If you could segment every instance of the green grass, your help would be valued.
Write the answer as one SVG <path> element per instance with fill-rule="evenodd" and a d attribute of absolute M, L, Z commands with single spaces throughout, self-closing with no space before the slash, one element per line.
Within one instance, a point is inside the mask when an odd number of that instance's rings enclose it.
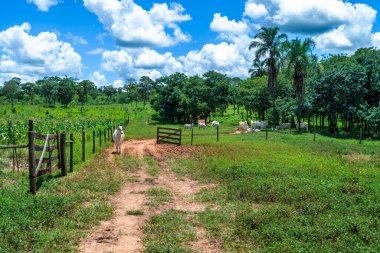
<path fill-rule="evenodd" d="M 223 241 L 222 247 L 227 252 L 344 252 L 378 252 L 380 248 L 380 218 L 379 214 L 380 206 L 380 171 L 380 146 L 375 142 L 367 142 L 360 146 L 355 140 L 339 140 L 318 136 L 317 142 L 312 141 L 311 135 L 273 134 L 267 142 L 262 133 L 251 135 L 225 136 L 220 144 L 210 144 L 192 159 L 171 160 L 174 171 L 184 174 L 189 174 L 198 180 L 219 182 L 220 186 L 214 190 L 203 191 L 198 195 L 198 199 L 220 205 L 218 210 L 207 210 L 199 215 L 200 221 L 213 236 Z"/>
<path fill-rule="evenodd" d="M 0 252 L 64 252 L 75 251 L 81 237 L 86 235 L 86 231 L 103 219 L 109 219 L 114 209 L 105 202 L 109 195 L 116 193 L 124 181 L 124 173 L 109 166 L 104 157 L 99 157 L 86 165 L 78 171 L 65 178 L 58 178 L 53 175 L 42 178 L 42 184 L 36 196 L 28 195 L 28 177 L 26 172 L 14 173 L 8 173 L 0 172 L 1 181 L 5 179 L 9 182 L 15 182 L 0 186 Z"/>
<path fill-rule="evenodd" d="M 359 146 L 358 140 L 329 138 L 318 134 L 314 143 L 312 134 L 295 134 L 288 131 L 270 131 L 266 141 L 264 132 L 236 135 L 231 135 L 243 115 L 227 115 L 213 118 L 221 122 L 220 141 L 216 143 L 216 129 L 194 129 L 194 144 L 201 151 L 187 158 L 173 157 L 167 161 L 173 171 L 182 176 L 188 175 L 205 183 L 217 183 L 218 187 L 201 191 L 196 199 L 218 207 L 198 213 L 197 218 L 211 236 L 220 239 L 224 252 L 380 252 L 380 147 L 379 142 L 366 140 Z M 139 179 L 125 176 L 126 172 L 135 171 L 141 167 L 142 162 L 132 157 L 118 157 L 117 163 L 121 169 L 116 171 L 102 158 L 97 158 L 100 148 L 95 155 L 91 155 L 91 136 L 87 136 L 87 163 L 81 163 L 80 145 L 75 146 L 75 172 L 66 178 L 44 177 L 38 195 L 34 197 L 26 193 L 28 189 L 28 176 L 26 171 L 10 172 L 7 156 L 2 156 L 0 164 L 0 252 L 60 252 L 75 251 L 78 242 L 85 232 L 101 219 L 109 218 L 113 209 L 104 202 L 108 196 L 115 193 L 125 180 L 135 181 Z M 186 218 L 186 213 L 171 210 L 153 218 L 146 224 L 144 242 L 148 252 L 191 252 L 187 243 L 195 239 L 194 224 Z M 152 113 L 150 107 L 144 110 L 140 107 L 127 106 L 131 121 L 125 132 L 127 139 L 140 139 L 155 138 L 157 123 L 151 121 L 146 125 Z M 146 192 L 152 207 L 171 202 L 172 194 L 168 189 L 153 188 Z M 57 111 L 58 116 L 66 117 L 70 111 L 73 118 L 78 117 L 76 107 L 68 110 L 32 107 L 38 114 L 34 117 L 42 117 L 46 110 Z M 145 158 L 143 162 L 148 165 L 152 177 L 159 175 L 155 159 Z M 88 117 L 103 115 L 101 107 L 89 107 Z M 183 131 L 183 144 L 190 145 L 190 130 Z M 31 111 L 27 111 L 20 119 L 27 119 Z M 161 125 L 181 129 L 182 125 Z M 75 135 L 78 144 L 80 135 Z M 124 111 L 116 108 L 119 113 Z M 108 143 L 101 148 L 111 145 Z"/>
<path fill-rule="evenodd" d="M 159 215 L 154 216 L 145 224 L 144 229 L 144 244 L 146 248 L 145 252 L 152 253 L 164 252 L 171 253 L 188 253 L 193 252 L 190 247 L 185 244 L 187 243 L 196 240 L 196 235 L 193 229 L 194 224 L 186 218 L 186 213 L 179 211 L 173 210 L 169 210 Z"/>
<path fill-rule="evenodd" d="M 156 159 L 155 161 L 154 157 L 149 156 L 145 156 L 144 159 L 145 164 L 146 162 L 147 167 L 147 171 L 149 175 L 153 177 L 157 177 L 159 175 L 160 171 L 160 169 L 158 165 Z"/>
<path fill-rule="evenodd" d="M 158 206 L 167 204 L 171 202 L 172 198 L 172 194 L 170 190 L 165 188 L 150 188 L 145 192 L 150 202 L 147 203 L 148 206 Z"/>
<path fill-rule="evenodd" d="M 124 170 L 128 172 L 136 172 L 140 170 L 141 168 L 140 166 L 142 165 L 141 161 L 136 157 L 127 154 L 125 155 L 124 155 L 116 157 L 115 161 L 118 166 Z"/>

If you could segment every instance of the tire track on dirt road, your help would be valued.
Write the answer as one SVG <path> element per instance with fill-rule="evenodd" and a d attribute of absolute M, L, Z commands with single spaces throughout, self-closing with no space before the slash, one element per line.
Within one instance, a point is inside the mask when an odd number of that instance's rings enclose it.
<path fill-rule="evenodd" d="M 193 213 L 204 211 L 207 206 L 194 200 L 194 194 L 205 188 L 210 188 L 215 186 L 203 184 L 185 177 L 178 178 L 164 161 L 166 150 L 155 144 L 155 140 L 131 140 L 123 143 L 122 148 L 122 154 L 135 156 L 142 162 L 145 156 L 151 156 L 155 158 L 160 169 L 160 173 L 155 179 L 153 184 L 146 180 L 152 178 L 147 171 L 147 165 L 143 164 L 138 171 L 130 172 L 127 174 L 139 180 L 136 182 L 128 182 L 124 184 L 120 192 L 111 198 L 108 203 L 116 209 L 113 216 L 109 221 L 103 221 L 91 230 L 90 235 L 82 240 L 79 247 L 79 252 L 85 253 L 128 252 L 134 253 L 144 251 L 142 226 L 154 215 L 159 214 L 167 210 L 173 209 Z M 198 226 L 194 229 L 199 240 L 191 242 L 191 246 L 195 251 L 209 253 L 216 253 L 221 252 L 219 249 L 220 242 L 207 238 L 204 228 Z M 154 208 L 145 205 L 150 201 L 144 193 L 153 187 L 157 187 L 170 189 L 173 198 L 171 202 L 165 205 Z M 106 149 L 107 160 L 115 166 L 113 149 Z M 143 211 L 143 215 L 126 215 L 129 210 L 139 210 Z"/>

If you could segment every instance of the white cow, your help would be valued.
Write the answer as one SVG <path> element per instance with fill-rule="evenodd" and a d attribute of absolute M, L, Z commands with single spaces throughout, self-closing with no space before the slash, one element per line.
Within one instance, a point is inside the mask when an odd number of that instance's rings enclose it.
<path fill-rule="evenodd" d="M 217 121 L 212 121 L 210 125 L 212 127 L 219 127 L 220 125 L 221 124 Z"/>
<path fill-rule="evenodd" d="M 206 124 L 204 123 L 198 123 L 198 127 L 204 129 L 206 128 Z"/>
<path fill-rule="evenodd" d="M 290 129 L 291 127 L 291 123 L 281 123 L 280 125 L 276 127 L 277 130 L 281 130 Z"/>
<path fill-rule="evenodd" d="M 308 123 L 306 122 L 301 122 L 300 124 L 298 123 L 297 122 L 296 127 L 298 130 L 300 126 L 301 129 L 306 129 L 307 133 L 308 131 Z"/>
<path fill-rule="evenodd" d="M 184 128 L 185 130 L 188 129 L 192 129 L 194 124 L 192 123 L 190 124 L 184 124 Z"/>
<path fill-rule="evenodd" d="M 248 127 L 248 125 L 246 121 L 240 121 L 239 124 L 239 130 L 242 130 L 247 131 Z"/>
<path fill-rule="evenodd" d="M 251 128 L 254 129 L 265 129 L 268 125 L 268 123 L 263 121 L 251 121 Z"/>
<path fill-rule="evenodd" d="M 123 128 L 122 126 L 118 126 L 115 130 L 113 134 L 113 140 L 116 146 L 116 152 L 120 154 L 121 152 L 121 145 L 124 139 L 124 135 Z"/>

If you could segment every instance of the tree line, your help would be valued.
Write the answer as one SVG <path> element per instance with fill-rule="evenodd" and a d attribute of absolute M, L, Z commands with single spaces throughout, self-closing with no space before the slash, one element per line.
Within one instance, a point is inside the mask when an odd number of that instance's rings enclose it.
<path fill-rule="evenodd" d="M 61 77 L 53 76 L 44 78 L 35 82 L 30 82 L 22 83 L 20 78 L 13 78 L 5 82 L 0 89 L 0 98 L 6 99 L 11 105 L 13 112 L 16 112 L 15 102 L 20 102 L 32 104 L 44 104 L 53 107 L 59 104 L 66 108 L 71 104 L 80 105 L 82 109 L 87 104 L 93 104 L 126 103 L 144 101 L 144 104 L 149 101 L 151 87 L 154 82 L 148 77 L 143 77 L 137 82 L 132 79 L 127 81 L 123 87 L 117 88 L 111 86 L 97 87 L 91 80 L 83 80 L 79 81 L 70 77 Z"/>
<path fill-rule="evenodd" d="M 380 124 L 380 50 L 373 48 L 361 48 L 351 55 L 327 55 L 319 59 L 313 52 L 315 44 L 313 40 L 296 38 L 291 40 L 277 28 L 262 28 L 248 47 L 255 50 L 254 60 L 247 79 L 233 78 L 212 70 L 202 75 L 188 76 L 182 73 L 177 73 L 153 80 L 145 75 L 138 80 L 127 79 L 123 87 L 117 88 L 110 86 L 96 87 L 94 83 L 88 80 L 79 81 L 69 77 L 49 77 L 33 82 L 21 83 L 20 78 L 14 78 L 4 83 L 0 95 L 13 105 L 15 101 L 27 102 L 31 104 L 42 103 L 52 106 L 59 102 L 64 108 L 74 103 L 83 107 L 87 104 L 124 103 L 133 103 L 137 106 L 138 102 L 142 102 L 144 106 L 148 103 L 156 110 L 158 119 L 172 123 L 194 122 L 199 118 L 207 118 L 216 113 L 223 114 L 230 105 L 236 114 L 241 114 L 241 107 L 246 113 L 241 119 L 256 119 L 269 121 L 274 127 L 282 122 L 295 124 L 305 121 L 327 128 L 332 132 L 337 132 L 339 128 L 347 132 L 360 127 L 369 128 L 378 128 Z"/>

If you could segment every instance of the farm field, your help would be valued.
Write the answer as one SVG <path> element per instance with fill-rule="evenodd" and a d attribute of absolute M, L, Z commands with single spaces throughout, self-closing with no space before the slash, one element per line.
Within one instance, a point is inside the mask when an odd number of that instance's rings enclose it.
<path fill-rule="evenodd" d="M 216 129 L 194 129 L 194 146 L 190 147 L 190 130 L 183 130 L 183 148 L 154 146 L 157 126 L 179 128 L 179 125 L 162 125 L 150 120 L 151 110 L 136 109 L 129 105 L 130 121 L 125 130 L 126 138 L 123 155 L 113 156 L 109 141 L 100 149 L 85 162 L 77 162 L 74 173 L 64 178 L 59 178 L 59 173 L 41 178 L 37 197 L 28 195 L 28 174 L 26 170 L 16 171 L 9 170 L 9 164 L 3 163 L 0 172 L 0 252 L 61 252 L 76 251 L 92 239 L 97 239 L 96 233 L 100 220 L 108 220 L 112 225 L 115 218 L 146 219 L 139 234 L 143 245 L 136 245 L 147 252 L 205 252 L 210 249 L 215 252 L 378 252 L 380 237 L 380 196 L 380 146 L 378 141 L 365 140 L 361 145 L 354 139 L 338 139 L 317 135 L 315 143 L 312 134 L 295 134 L 288 131 L 270 132 L 267 141 L 265 131 L 247 134 L 234 134 L 239 119 L 227 113 L 221 122 L 219 143 L 216 139 Z M 122 209 L 112 199 L 114 195 L 140 199 L 142 204 Z M 99 117 L 99 108 L 89 107 L 88 111 Z M 177 187 L 188 184 L 192 191 L 184 192 Z M 121 110 L 116 121 L 125 117 L 125 110 Z M 63 118 L 68 111 L 56 110 Z M 205 249 L 202 241 L 213 248 Z M 112 245 L 106 239 L 101 245 Z M 28 113 L 18 120 L 28 119 Z M 71 112 L 78 110 L 72 107 Z"/>
<path fill-rule="evenodd" d="M 59 252 L 98 253 L 336 253 L 380 253 L 380 36 L 379 1 L 330 0 L 318 1 L 275 0 L 211 1 L 85 0 L 21 0 L 0 2 L 1 15 L 0 32 L 0 253 L 54 253 Z"/>

